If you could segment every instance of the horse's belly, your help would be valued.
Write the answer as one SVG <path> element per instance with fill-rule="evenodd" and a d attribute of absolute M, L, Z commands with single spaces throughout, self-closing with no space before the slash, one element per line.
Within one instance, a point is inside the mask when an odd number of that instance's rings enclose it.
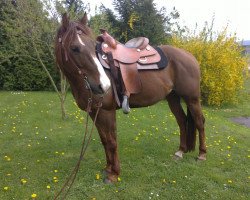
<path fill-rule="evenodd" d="M 155 104 L 160 101 L 166 99 L 166 96 L 172 91 L 172 87 L 171 87 L 167 85 L 154 85 L 150 87 L 143 87 L 141 92 L 138 94 L 132 94 L 130 97 L 130 106 L 133 107 L 142 107 L 149 106 Z"/>

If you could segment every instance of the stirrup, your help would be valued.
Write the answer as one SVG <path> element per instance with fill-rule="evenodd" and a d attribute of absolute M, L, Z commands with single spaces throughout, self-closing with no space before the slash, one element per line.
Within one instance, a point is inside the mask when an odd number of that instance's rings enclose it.
<path fill-rule="evenodd" d="M 122 108 L 124 114 L 128 114 L 130 111 L 129 103 L 128 96 L 124 95 L 123 97 Z"/>

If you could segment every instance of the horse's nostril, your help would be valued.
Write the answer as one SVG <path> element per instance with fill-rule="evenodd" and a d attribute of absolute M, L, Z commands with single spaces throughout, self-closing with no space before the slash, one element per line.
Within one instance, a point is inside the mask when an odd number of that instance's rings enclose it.
<path fill-rule="evenodd" d="M 100 83 L 99 88 L 101 92 L 101 93 L 105 93 L 104 92 L 102 85 Z"/>

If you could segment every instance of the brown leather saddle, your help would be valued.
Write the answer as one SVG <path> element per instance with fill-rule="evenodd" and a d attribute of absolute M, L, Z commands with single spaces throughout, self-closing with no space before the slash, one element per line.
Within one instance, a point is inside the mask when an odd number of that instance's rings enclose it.
<path fill-rule="evenodd" d="M 149 45 L 149 39 L 144 37 L 133 38 L 126 43 L 122 44 L 117 41 L 111 36 L 107 32 L 106 30 L 101 29 L 101 35 L 97 37 L 97 41 L 101 42 L 101 49 L 102 53 L 98 52 L 98 57 L 102 65 L 106 68 L 111 69 L 111 75 L 113 70 L 117 73 L 115 68 L 119 68 L 121 73 L 122 79 L 124 83 L 127 96 L 138 93 L 142 90 L 142 87 L 139 74 L 137 69 L 143 69 L 144 67 L 147 69 L 156 69 L 155 64 L 161 60 L 161 57 L 157 51 L 153 47 Z"/>

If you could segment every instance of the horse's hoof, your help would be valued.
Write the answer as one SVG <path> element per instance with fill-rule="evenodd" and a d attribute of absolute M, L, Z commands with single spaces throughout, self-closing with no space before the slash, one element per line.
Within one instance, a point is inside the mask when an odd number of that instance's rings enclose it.
<path fill-rule="evenodd" d="M 105 185 L 106 184 L 113 184 L 113 183 L 110 179 L 106 178 L 104 180 Z"/>
<path fill-rule="evenodd" d="M 174 156 L 175 161 L 176 160 L 179 160 L 183 158 L 183 151 L 180 150 L 176 152 Z"/>
<path fill-rule="evenodd" d="M 206 159 L 206 154 L 202 153 L 204 154 L 200 154 L 197 158 L 197 160 L 201 161 L 205 161 Z"/>
<path fill-rule="evenodd" d="M 112 176 L 108 176 L 104 179 L 104 183 L 107 184 L 112 184 L 117 182 L 118 180 L 117 176 L 111 175 Z"/>

